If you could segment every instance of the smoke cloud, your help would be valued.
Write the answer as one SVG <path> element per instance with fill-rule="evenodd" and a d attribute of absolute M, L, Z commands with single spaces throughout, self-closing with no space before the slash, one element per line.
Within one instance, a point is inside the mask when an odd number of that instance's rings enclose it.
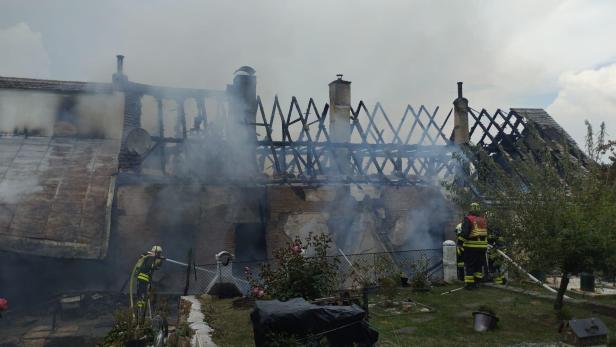
<path fill-rule="evenodd" d="M 16 76 L 26 76 L 40 78 L 49 78 L 51 63 L 44 44 L 42 33 L 33 31 L 27 23 L 19 22 L 9 27 L 5 27 L 0 20 L 0 49 L 3 53 L 0 59 L 0 75 Z"/>

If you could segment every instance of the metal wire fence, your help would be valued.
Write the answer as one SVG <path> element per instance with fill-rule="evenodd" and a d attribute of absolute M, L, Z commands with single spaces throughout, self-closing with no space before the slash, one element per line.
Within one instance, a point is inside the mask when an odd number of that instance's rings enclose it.
<path fill-rule="evenodd" d="M 403 274 L 411 280 L 418 275 L 423 275 L 431 282 L 443 280 L 442 248 L 389 252 L 367 253 L 329 256 L 329 258 L 337 267 L 337 289 L 343 290 L 356 288 L 361 283 L 378 286 L 381 278 Z M 233 280 L 242 293 L 248 293 L 251 287 L 246 271 L 247 267 L 254 277 L 258 278 L 261 265 L 269 264 L 276 269 L 277 264 L 274 258 L 257 261 L 242 261 L 232 262 L 225 266 L 213 263 L 207 264 L 191 264 L 189 272 L 186 266 L 175 264 L 169 264 L 161 269 L 161 291 L 168 293 L 181 293 L 185 291 L 190 294 L 205 293 L 214 283 L 222 278 Z"/>

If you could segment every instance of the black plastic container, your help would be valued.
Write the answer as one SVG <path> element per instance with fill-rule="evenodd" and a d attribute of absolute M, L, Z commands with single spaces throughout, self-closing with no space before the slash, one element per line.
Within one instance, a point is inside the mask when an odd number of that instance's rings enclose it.
<path fill-rule="evenodd" d="M 580 275 L 580 289 L 583 291 L 594 292 L 595 290 L 595 276 L 591 273 L 582 272 Z"/>

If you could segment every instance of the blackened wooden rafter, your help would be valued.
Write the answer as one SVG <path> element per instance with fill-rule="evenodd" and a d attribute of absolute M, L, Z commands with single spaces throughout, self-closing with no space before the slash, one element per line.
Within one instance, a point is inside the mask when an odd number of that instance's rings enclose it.
<path fill-rule="evenodd" d="M 335 144 L 330 141 L 326 123 L 329 107 L 326 103 L 320 111 L 312 98 L 303 111 L 297 98 L 292 98 L 288 111 L 282 111 L 280 99 L 276 97 L 268 120 L 262 100 L 258 99 L 258 111 L 262 122 L 255 125 L 265 127 L 265 141 L 259 141 L 261 159 L 261 163 L 267 162 L 277 176 L 316 178 L 317 175 L 328 175 L 340 171 L 339 161 L 335 159 L 335 148 L 347 148 L 350 162 L 353 172 L 351 180 L 359 180 L 375 172 L 384 183 L 391 183 L 389 175 L 400 177 L 404 181 L 408 181 L 410 171 L 414 176 L 433 175 L 449 176 L 452 171 L 450 142 L 444 135 L 443 131 L 451 116 L 451 110 L 441 125 L 435 123 L 439 108 L 429 111 L 423 105 L 416 111 L 410 105 L 406 108 L 402 118 L 396 127 L 383 107 L 379 102 L 370 111 L 364 102 L 359 102 L 357 107 L 351 108 L 351 135 L 359 137 L 359 143 Z M 420 141 L 416 144 L 411 143 L 412 135 L 419 130 Z M 274 128 L 280 128 L 280 134 L 273 133 Z M 445 144 L 439 143 L 442 138 Z"/>

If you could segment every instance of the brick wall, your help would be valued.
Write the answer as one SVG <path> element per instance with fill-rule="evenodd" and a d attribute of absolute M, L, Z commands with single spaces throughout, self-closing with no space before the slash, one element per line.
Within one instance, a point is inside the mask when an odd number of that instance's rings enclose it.
<path fill-rule="evenodd" d="M 124 115 L 123 121 L 122 142 L 122 146 L 119 155 L 119 169 L 128 169 L 134 167 L 138 162 L 139 156 L 131 153 L 126 149 L 125 142 L 127 136 L 131 130 L 141 127 L 141 102 L 142 94 L 129 92 L 125 92 Z"/>

